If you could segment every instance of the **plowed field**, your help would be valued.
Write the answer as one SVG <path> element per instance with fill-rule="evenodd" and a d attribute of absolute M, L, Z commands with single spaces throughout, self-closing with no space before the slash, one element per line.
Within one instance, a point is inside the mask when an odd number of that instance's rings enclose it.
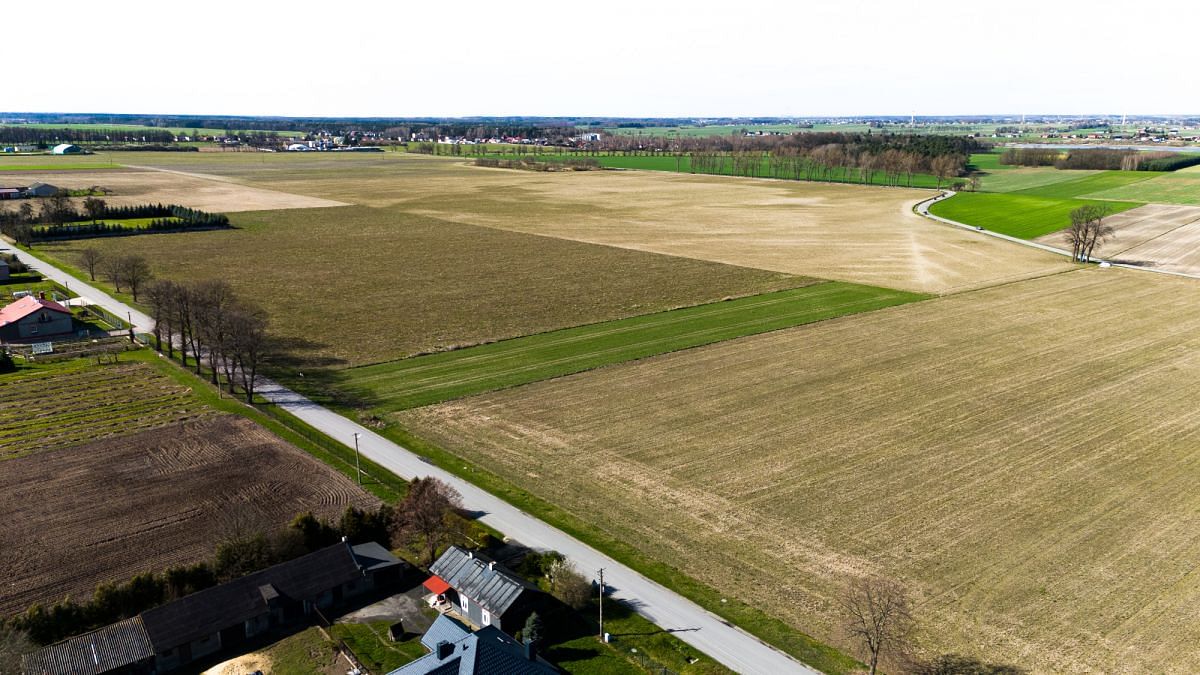
<path fill-rule="evenodd" d="M 1200 409 L 1200 287 L 1196 281 L 1113 268 L 1066 273 L 741 339 L 396 414 L 403 425 L 531 493 L 586 519 L 589 525 L 719 590 L 822 637 L 835 639 L 836 596 L 845 580 L 870 571 L 902 579 L 917 592 L 924 647 L 934 651 L 957 651 L 1046 672 L 1192 672 L 1200 659 L 1200 575 Z"/>
<path fill-rule="evenodd" d="M 0 471 L 0 616 L 22 611 L 33 602 L 53 602 L 66 596 L 89 597 L 97 583 L 124 580 L 135 574 L 208 559 L 234 520 L 279 527 L 306 509 L 323 516 L 336 516 L 349 504 L 368 506 L 375 502 L 348 479 L 246 419 L 219 414 L 197 422 L 179 424 L 4 462 Z"/>

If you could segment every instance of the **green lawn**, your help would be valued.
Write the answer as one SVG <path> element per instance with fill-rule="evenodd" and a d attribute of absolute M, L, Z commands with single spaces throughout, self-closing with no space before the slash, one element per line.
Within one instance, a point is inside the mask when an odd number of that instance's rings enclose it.
<path fill-rule="evenodd" d="M 402 642 L 391 642 L 387 637 L 389 625 L 387 621 L 364 624 L 356 623 L 337 623 L 330 627 L 329 632 L 334 638 L 343 640 L 371 673 L 387 673 L 426 654 L 426 650 L 420 643 L 420 636 L 409 634 Z"/>
<path fill-rule="evenodd" d="M 1190 169 L 1158 175 L 1150 180 L 1116 186 L 1098 190 L 1083 196 L 1090 198 L 1132 200 L 1154 203 L 1193 205 L 1200 205 L 1200 171 Z"/>
<path fill-rule="evenodd" d="M 1116 213 L 1142 205 L 1135 202 L 1097 201 L 1057 198 L 1019 193 L 960 193 L 951 198 L 934 204 L 930 209 L 932 214 L 962 223 L 981 227 L 988 230 L 1024 239 L 1031 239 L 1060 230 L 1070 225 L 1070 211 L 1086 204 L 1107 205 Z"/>
<path fill-rule="evenodd" d="M 983 171 L 988 172 L 1009 170 L 1015 167 L 1000 163 L 1000 153 L 990 152 L 986 153 L 977 153 L 970 155 L 969 162 L 970 167 L 977 171 Z"/>
<path fill-rule="evenodd" d="M 841 282 L 826 282 L 793 289 L 538 334 L 457 350 L 349 369 L 341 373 L 343 389 L 383 411 L 394 411 L 584 371 L 593 368 L 841 316 L 911 302 L 926 297 L 918 294 Z"/>
<path fill-rule="evenodd" d="M 982 177 L 980 190 L 986 192 L 1009 193 L 1022 191 L 1033 188 L 1037 188 L 1058 183 L 1072 181 L 1095 174 L 1096 171 L 1060 170 L 1049 167 L 1024 167 L 1020 168 L 1012 168 L 986 174 Z"/>
<path fill-rule="evenodd" d="M 1164 172 L 1136 171 L 1104 171 L 1069 180 L 1027 188 L 1014 193 L 1024 195 L 1062 199 L 1072 199 L 1108 190 L 1116 189 L 1132 185 L 1164 175 Z M 1074 174 L 1076 172 L 1062 172 Z"/>

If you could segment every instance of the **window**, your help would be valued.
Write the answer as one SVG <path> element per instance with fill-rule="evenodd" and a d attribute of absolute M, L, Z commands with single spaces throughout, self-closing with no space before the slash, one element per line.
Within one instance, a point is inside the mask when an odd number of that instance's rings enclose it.
<path fill-rule="evenodd" d="M 468 611 L 468 598 L 464 595 L 460 595 L 460 606 L 464 612 Z"/>
<path fill-rule="evenodd" d="M 487 626 L 490 625 L 491 621 L 490 613 L 486 610 L 482 610 L 482 617 L 481 621 L 483 626 Z"/>

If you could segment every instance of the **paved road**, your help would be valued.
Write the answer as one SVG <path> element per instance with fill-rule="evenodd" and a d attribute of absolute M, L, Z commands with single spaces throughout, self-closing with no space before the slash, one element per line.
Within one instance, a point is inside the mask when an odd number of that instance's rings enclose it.
<path fill-rule="evenodd" d="M 481 522 L 533 548 L 557 550 L 569 558 L 584 574 L 594 576 L 595 570 L 605 569 L 605 581 L 612 597 L 629 601 L 641 615 L 660 627 L 674 632 L 677 637 L 737 672 L 770 674 L 819 672 L 737 628 L 676 593 L 650 580 L 609 557 L 462 479 L 428 463 L 415 454 L 349 419 L 327 409 L 277 383 L 266 381 L 259 387 L 263 396 L 348 447 L 354 447 L 354 433 L 360 434 L 359 445 L 363 455 L 405 479 L 433 476 L 453 486 L 461 495 L 465 508 L 482 513 Z M 47 277 L 64 284 L 89 301 L 121 315 L 131 317 L 138 332 L 150 332 L 154 326 L 151 318 L 29 253 L 8 250 L 0 241 L 0 250 L 18 253 L 23 261 Z"/>

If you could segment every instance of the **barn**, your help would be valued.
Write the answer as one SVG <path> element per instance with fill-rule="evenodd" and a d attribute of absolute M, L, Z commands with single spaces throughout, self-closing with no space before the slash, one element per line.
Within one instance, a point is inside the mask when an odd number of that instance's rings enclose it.
<path fill-rule="evenodd" d="M 56 186 L 40 182 L 34 182 L 29 186 L 25 192 L 28 196 L 39 197 L 52 197 L 59 193 L 60 189 Z"/>
<path fill-rule="evenodd" d="M 52 154 L 56 155 L 83 154 L 83 149 L 77 145 L 64 143 L 55 146 L 52 150 Z"/>
<path fill-rule="evenodd" d="M 30 295 L 22 298 L 0 310 L 0 341 L 35 341 L 45 338 L 70 335 L 74 333 L 74 324 L 71 312 L 59 303 Z"/>

